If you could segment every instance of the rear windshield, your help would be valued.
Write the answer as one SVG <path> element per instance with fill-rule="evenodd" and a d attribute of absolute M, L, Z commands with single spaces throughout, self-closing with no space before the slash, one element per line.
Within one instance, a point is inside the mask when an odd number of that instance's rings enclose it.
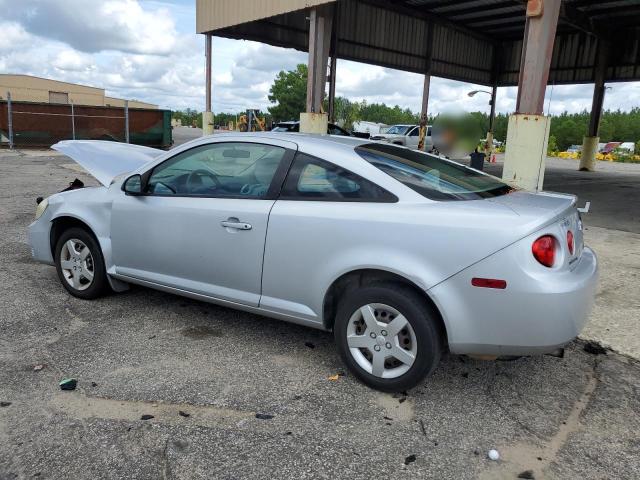
<path fill-rule="evenodd" d="M 495 197 L 509 193 L 515 189 L 497 178 L 448 160 L 444 159 L 419 151 L 383 144 L 372 143 L 359 146 L 354 149 L 362 158 L 410 188 L 427 198 L 434 200 L 472 200 Z"/>

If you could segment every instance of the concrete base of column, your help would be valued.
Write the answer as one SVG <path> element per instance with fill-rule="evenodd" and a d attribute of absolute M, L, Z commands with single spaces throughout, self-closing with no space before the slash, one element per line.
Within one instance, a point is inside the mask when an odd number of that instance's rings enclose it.
<path fill-rule="evenodd" d="M 300 126 L 299 131 L 302 133 L 323 134 L 327 134 L 328 130 L 328 115 L 325 113 L 311 113 L 308 112 L 300 114 Z"/>
<path fill-rule="evenodd" d="M 213 112 L 204 112 L 202 113 L 203 123 L 203 136 L 210 135 L 214 133 L 214 116 Z"/>
<path fill-rule="evenodd" d="M 547 151 L 549 133 L 550 117 L 540 115 L 520 114 L 514 114 L 509 117 L 506 145 L 505 159 L 502 177 L 504 181 L 529 191 L 538 191 L 542 189 L 544 177 L 545 162 Z"/>
<path fill-rule="evenodd" d="M 596 156 L 598 149 L 599 137 L 591 137 L 585 136 L 583 139 L 583 143 L 579 168 L 580 171 L 595 171 L 596 161 Z"/>

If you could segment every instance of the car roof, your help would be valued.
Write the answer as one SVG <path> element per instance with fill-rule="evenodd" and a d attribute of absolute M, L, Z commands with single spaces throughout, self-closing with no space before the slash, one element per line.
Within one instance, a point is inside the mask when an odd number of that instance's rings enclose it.
<path fill-rule="evenodd" d="M 268 138 L 289 141 L 298 144 L 301 148 L 331 144 L 332 145 L 343 145 L 352 149 L 363 144 L 371 143 L 371 140 L 360 138 L 341 135 L 315 134 L 292 132 L 247 132 L 234 135 L 234 140 L 238 138 Z M 231 134 L 219 134 L 214 134 L 217 139 L 222 136 Z"/>

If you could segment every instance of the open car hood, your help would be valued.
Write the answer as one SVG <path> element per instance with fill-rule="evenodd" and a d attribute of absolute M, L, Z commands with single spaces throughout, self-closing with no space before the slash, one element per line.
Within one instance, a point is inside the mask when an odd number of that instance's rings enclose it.
<path fill-rule="evenodd" d="M 148 147 L 110 141 L 86 140 L 67 140 L 56 143 L 51 148 L 68 156 L 85 169 L 103 185 L 107 187 L 115 177 L 133 171 L 156 158 L 164 151 Z"/>

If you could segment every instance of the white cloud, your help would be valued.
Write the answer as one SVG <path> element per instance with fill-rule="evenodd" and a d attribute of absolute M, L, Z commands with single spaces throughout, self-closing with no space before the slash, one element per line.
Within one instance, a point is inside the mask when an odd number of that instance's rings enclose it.
<path fill-rule="evenodd" d="M 79 72 L 93 69 L 95 67 L 92 56 L 75 51 L 75 50 L 66 49 L 58 52 L 54 59 L 50 63 L 55 69 L 64 71 Z"/>
<path fill-rule="evenodd" d="M 112 0 L 91 2 L 84 0 L 20 0 L 19 7 L 15 2 L 8 0 L 0 0 L 0 10 L 9 18 L 21 24 L 29 33 L 65 43 L 77 50 L 88 52 L 97 52 L 105 50 L 114 50 L 126 52 L 152 54 L 169 54 L 174 47 L 176 40 L 175 24 L 169 10 L 162 7 L 152 11 L 144 10 L 137 0 Z"/>
<path fill-rule="evenodd" d="M 25 47 L 28 43 L 29 35 L 25 30 L 22 25 L 16 22 L 1 21 L 0 24 L 0 52 L 5 51 L 9 51 Z"/>

